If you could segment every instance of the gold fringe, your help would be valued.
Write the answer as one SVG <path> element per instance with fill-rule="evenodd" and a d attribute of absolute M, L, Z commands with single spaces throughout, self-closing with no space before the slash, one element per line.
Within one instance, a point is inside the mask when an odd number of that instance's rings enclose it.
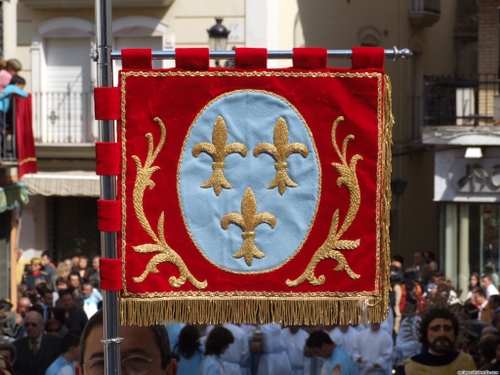
<path fill-rule="evenodd" d="M 382 137 L 383 156 L 382 165 L 382 183 L 381 230 L 380 239 L 381 277 L 379 286 L 373 296 L 364 297 L 353 293 L 353 297 L 306 297 L 302 299 L 298 297 L 238 297 L 210 296 L 209 292 L 205 297 L 169 297 L 150 298 L 122 297 L 120 301 L 121 321 L 131 325 L 152 325 L 173 322 L 222 324 L 227 322 L 261 324 L 273 322 L 285 325 L 308 325 L 357 324 L 384 321 L 388 313 L 390 280 L 390 243 L 389 226 L 390 220 L 392 156 L 391 150 L 394 119 L 392 112 L 391 85 L 389 77 L 385 75 L 383 82 L 383 125 L 384 133 Z"/>
<path fill-rule="evenodd" d="M 389 230 L 390 222 L 390 215 L 392 195 L 391 185 L 392 163 L 392 134 L 394 122 L 394 117 L 392 111 L 392 88 L 389 76 L 384 75 L 384 122 L 385 134 L 384 139 L 385 159 L 383 191 L 381 244 L 382 258 L 382 305 L 384 318 L 389 313 L 390 267 L 391 257 L 390 252 L 390 234 Z"/>
<path fill-rule="evenodd" d="M 145 325 L 164 324 L 170 322 L 183 322 L 191 324 L 201 323 L 216 324 L 223 324 L 228 322 L 237 323 L 263 324 L 273 322 L 285 325 L 308 325 L 357 324 L 383 321 L 387 313 L 387 305 L 381 302 L 380 297 L 361 300 L 354 298 L 334 299 L 330 298 L 301 300 L 293 299 L 263 298 L 243 299 L 167 299 L 163 298 L 155 299 L 147 299 L 127 298 L 120 301 L 122 322 L 131 325 Z"/>

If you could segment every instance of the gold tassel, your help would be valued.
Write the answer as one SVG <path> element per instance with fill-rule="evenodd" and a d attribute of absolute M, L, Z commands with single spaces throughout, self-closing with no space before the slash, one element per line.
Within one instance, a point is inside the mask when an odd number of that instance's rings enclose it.
<path fill-rule="evenodd" d="M 352 324 L 379 322 L 384 319 L 387 312 L 386 304 L 378 298 L 371 298 L 361 301 L 356 298 L 330 298 L 302 300 L 270 298 L 266 299 L 251 299 L 241 300 L 220 298 L 216 299 L 167 299 L 163 298 L 153 299 L 127 298 L 121 300 L 121 320 L 130 325 L 150 325 L 174 322 L 222 324 L 227 322 L 261 324 L 273 322 L 285 325 Z"/>

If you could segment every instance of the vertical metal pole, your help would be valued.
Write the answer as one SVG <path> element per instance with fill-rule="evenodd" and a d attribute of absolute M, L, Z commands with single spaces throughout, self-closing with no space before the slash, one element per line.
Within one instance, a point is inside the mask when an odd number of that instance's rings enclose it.
<path fill-rule="evenodd" d="M 112 33 L 112 13 L 111 0 L 96 0 L 95 5 L 96 18 L 97 70 L 97 85 L 101 87 L 112 87 L 112 64 L 111 55 Z M 119 330 L 118 293 L 114 291 L 103 291 L 104 337 L 104 355 L 106 366 L 105 375 L 116 375 L 120 373 L 120 349 Z M 105 258 L 117 258 L 117 248 L 116 233 L 111 233 L 101 232 L 101 256 Z M 101 199 L 108 200 L 115 200 L 116 181 L 114 176 L 101 176 L 100 181 L 100 187 Z M 114 121 L 98 121 L 99 131 L 99 140 L 102 142 L 115 142 L 115 134 Z"/>

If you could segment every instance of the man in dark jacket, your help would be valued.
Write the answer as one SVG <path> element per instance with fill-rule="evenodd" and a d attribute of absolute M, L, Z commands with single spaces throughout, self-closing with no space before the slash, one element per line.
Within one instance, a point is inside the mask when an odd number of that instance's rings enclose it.
<path fill-rule="evenodd" d="M 82 308 L 76 306 L 75 302 L 75 298 L 73 292 L 70 288 L 59 292 L 59 297 L 61 304 L 65 311 L 66 320 L 64 324 L 68 330 L 75 329 L 83 330 L 88 320 L 87 316 Z"/>
<path fill-rule="evenodd" d="M 42 317 L 40 313 L 36 311 L 30 311 L 25 314 L 24 325 L 26 330 L 27 336 L 18 340 L 13 343 L 17 351 L 16 360 L 13 367 L 16 375 L 43 375 L 52 362 L 60 355 L 60 337 L 48 334 L 44 334 L 44 326 Z"/>

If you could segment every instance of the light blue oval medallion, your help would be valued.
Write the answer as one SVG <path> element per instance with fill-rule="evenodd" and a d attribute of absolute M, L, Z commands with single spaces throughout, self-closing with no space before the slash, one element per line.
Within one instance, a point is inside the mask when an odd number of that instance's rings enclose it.
<path fill-rule="evenodd" d="M 270 271 L 283 265 L 299 250 L 306 239 L 312 226 L 319 203 L 320 170 L 314 143 L 309 130 L 302 117 L 294 107 L 283 98 L 264 91 L 236 91 L 216 98 L 205 107 L 195 120 L 188 132 L 179 167 L 178 184 L 181 207 L 186 225 L 192 239 L 199 250 L 209 261 L 218 267 L 235 273 L 256 273 Z M 254 242 L 257 248 L 266 255 L 259 259 L 254 257 L 249 267 L 243 257 L 236 259 L 231 256 L 238 252 L 243 243 L 242 228 L 231 223 L 226 230 L 221 227 L 221 219 L 228 213 L 242 214 L 241 204 L 244 193 L 249 186 L 253 191 L 257 206 L 256 213 L 267 212 L 275 216 L 276 222 L 274 229 L 264 222 L 256 226 Z M 225 159 L 224 176 L 233 189 L 223 188 L 218 197 L 212 188 L 200 188 L 212 174 L 212 156 L 202 151 L 196 158 L 192 153 L 193 147 L 202 142 L 213 143 L 212 134 L 216 120 L 220 115 L 223 119 L 227 128 L 227 144 L 238 142 L 244 144 L 248 151 L 245 158 L 238 153 L 231 153 Z M 288 126 L 288 143 L 302 142 L 309 151 L 305 159 L 300 153 L 292 153 L 287 160 L 287 175 L 299 186 L 286 188 L 282 196 L 277 188 L 267 189 L 276 174 L 275 161 L 268 153 L 262 153 L 255 157 L 253 151 L 259 143 L 274 143 L 274 127 L 281 116 Z"/>

